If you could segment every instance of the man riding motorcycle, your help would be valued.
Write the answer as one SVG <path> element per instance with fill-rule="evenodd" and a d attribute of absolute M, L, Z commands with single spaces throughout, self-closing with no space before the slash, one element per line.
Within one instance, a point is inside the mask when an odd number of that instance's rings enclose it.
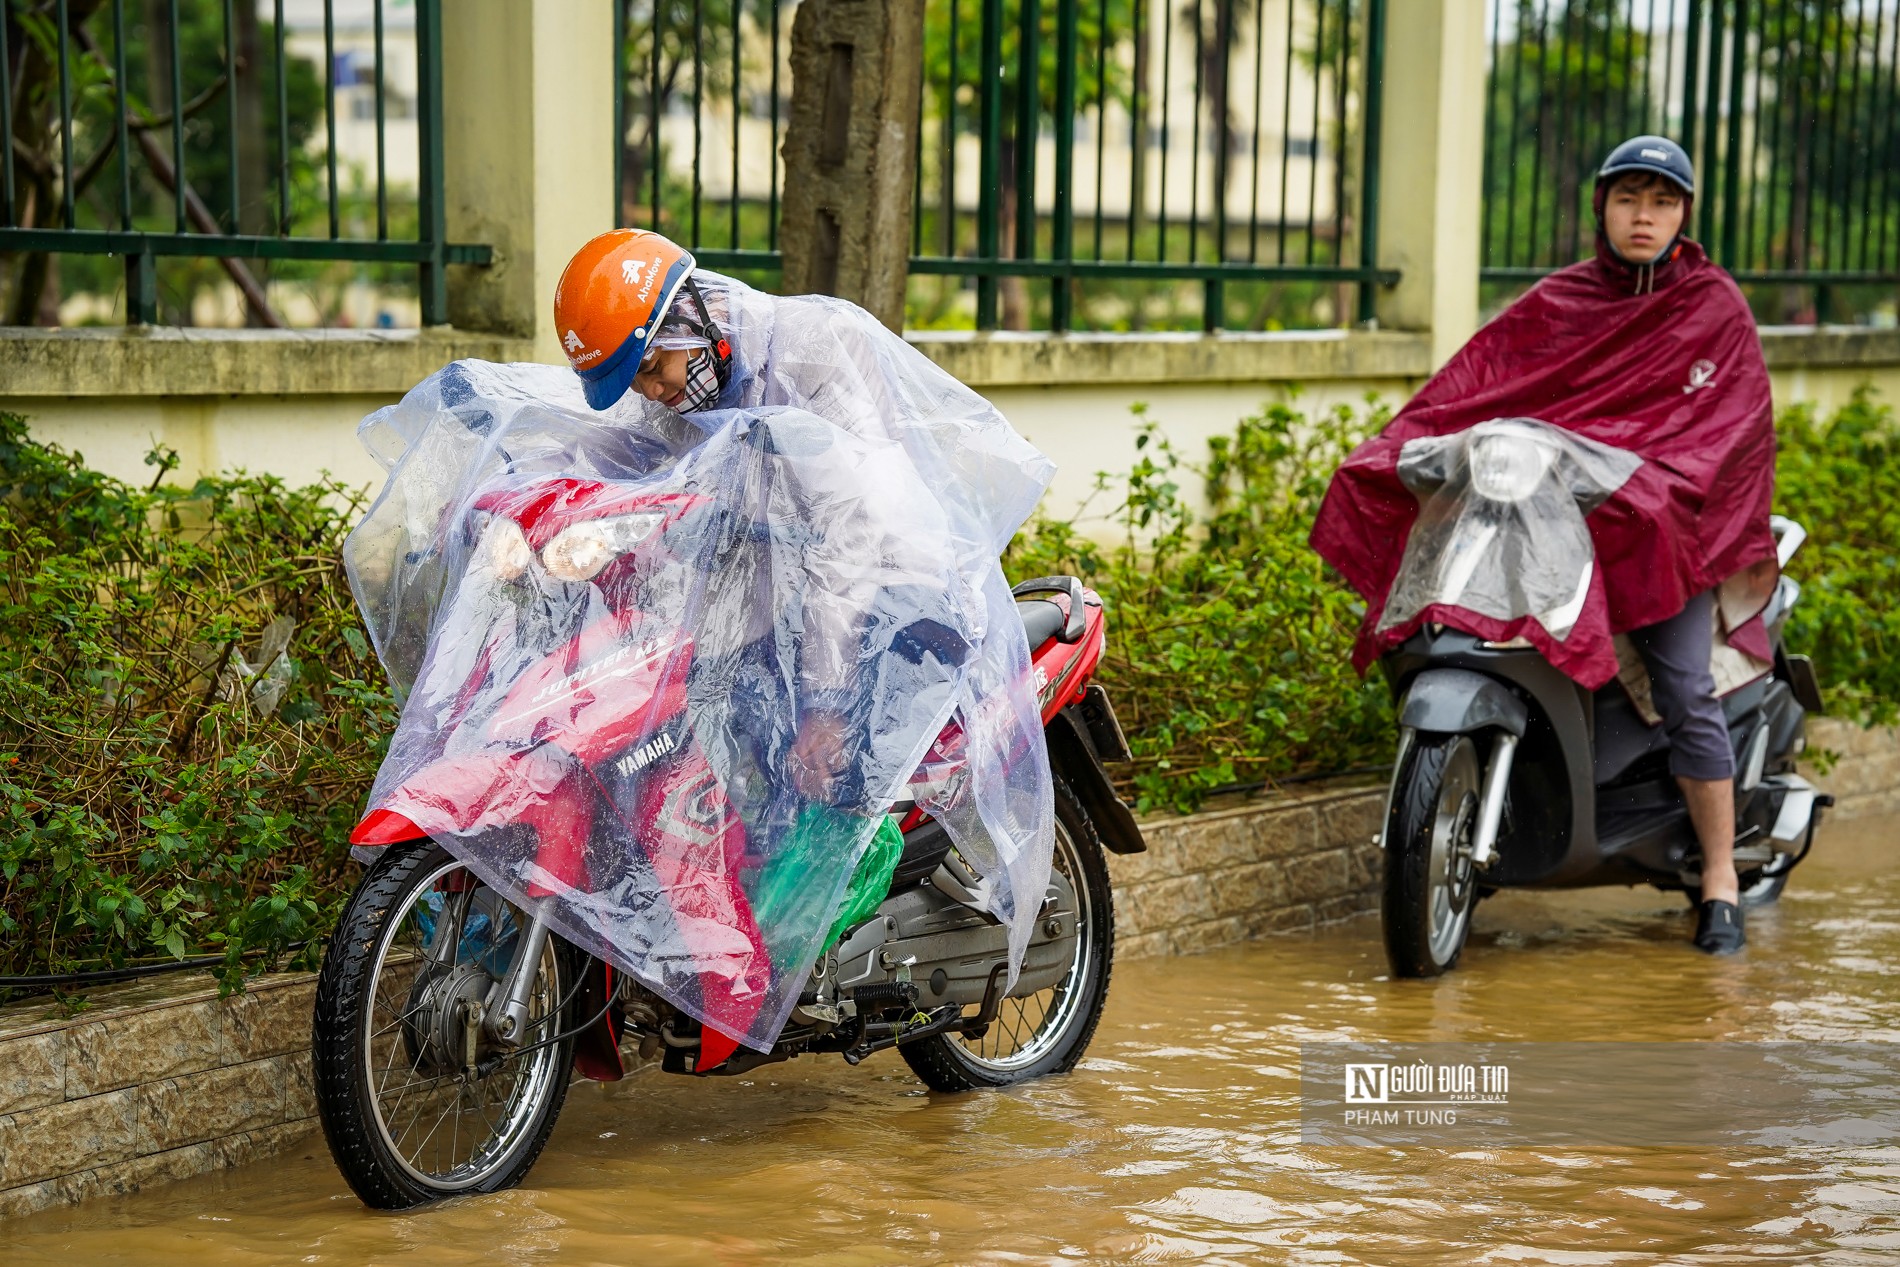
<path fill-rule="evenodd" d="M 1480 332 L 1414 398 L 1383 433 L 1354 452 L 1335 479 L 1314 529 L 1313 544 L 1369 601 L 1355 660 L 1363 667 L 1445 612 L 1430 607 L 1385 620 L 1403 545 L 1420 508 L 1401 480 L 1399 451 L 1408 441 L 1456 433 L 1493 419 L 1533 417 L 1644 459 L 1588 518 L 1597 561 L 1570 626 L 1554 632 L 1529 616 L 1507 621 L 1460 610 L 1454 624 L 1487 639 L 1525 638 L 1580 684 L 1594 690 L 1619 672 L 1610 636 L 1626 632 L 1648 671 L 1654 704 L 1669 739 L 1669 766 L 1689 809 L 1702 854 L 1697 949 L 1730 954 L 1744 944 L 1734 862 L 1734 759 L 1709 660 L 1717 625 L 1729 644 L 1760 661 L 1772 659 L 1756 619 L 1774 578 L 1774 545 L 1767 522 L 1775 456 L 1769 385 L 1750 311 L 1736 286 L 1683 231 L 1695 191 L 1694 167 L 1680 145 L 1660 136 L 1637 136 L 1615 147 L 1596 174 L 1596 255 L 1546 277 Z"/>

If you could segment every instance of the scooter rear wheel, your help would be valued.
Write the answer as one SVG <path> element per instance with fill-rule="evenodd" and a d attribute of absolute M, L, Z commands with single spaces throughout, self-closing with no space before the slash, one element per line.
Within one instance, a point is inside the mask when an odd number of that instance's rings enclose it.
<path fill-rule="evenodd" d="M 1386 858 L 1382 919 L 1388 962 L 1395 977 L 1434 977 L 1454 967 L 1463 951 L 1476 898 L 1471 853 L 1479 812 L 1482 772 L 1475 743 L 1469 735 L 1416 735 L 1395 775 L 1389 815 L 1385 830 Z"/>

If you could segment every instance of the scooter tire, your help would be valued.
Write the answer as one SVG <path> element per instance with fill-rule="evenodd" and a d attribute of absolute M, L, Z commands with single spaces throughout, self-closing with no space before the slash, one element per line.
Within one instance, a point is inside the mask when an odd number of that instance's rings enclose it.
<path fill-rule="evenodd" d="M 398 919 L 431 875 L 451 860 L 448 853 L 430 840 L 389 845 L 364 876 L 340 918 L 320 971 L 313 1013 L 313 1080 L 319 1119 L 332 1156 L 350 1188 L 368 1207 L 391 1210 L 407 1209 L 454 1196 L 500 1191 L 518 1184 L 537 1159 L 551 1133 L 567 1093 L 574 1039 L 570 1036 L 552 1045 L 552 1078 L 502 1164 L 473 1183 L 446 1187 L 433 1185 L 409 1171 L 378 1124 L 365 1053 L 368 1049 L 381 944 L 392 916 Z M 581 966 L 579 954 L 557 938 L 551 940 L 559 987 L 573 981 Z M 563 1030 L 572 1024 L 571 1010 L 555 1023 Z"/>
<path fill-rule="evenodd" d="M 1020 1061 L 984 1059 L 980 1042 L 975 1049 L 961 1035 L 937 1035 L 899 1046 L 898 1051 L 915 1075 L 934 1091 L 954 1093 L 1002 1087 L 1072 1070 L 1087 1050 L 1105 1005 L 1111 977 L 1114 934 L 1113 895 L 1104 850 L 1092 821 L 1070 789 L 1058 777 L 1054 787 L 1059 851 L 1067 850 L 1076 883 L 1088 905 L 1080 933 L 1088 941 L 1076 999 L 1060 1020 L 1061 1029 L 1032 1060 Z M 1006 1024 L 1000 1015 L 990 1028 L 997 1032 Z"/>
<path fill-rule="evenodd" d="M 1461 957 L 1478 894 L 1467 860 L 1459 884 L 1443 878 L 1446 852 L 1468 851 L 1476 822 L 1482 774 L 1475 743 L 1469 735 L 1419 735 L 1414 739 L 1400 768 L 1396 770 L 1385 833 L 1386 851 L 1381 912 L 1385 948 L 1392 975 L 1403 978 L 1430 978 L 1452 969 Z"/>

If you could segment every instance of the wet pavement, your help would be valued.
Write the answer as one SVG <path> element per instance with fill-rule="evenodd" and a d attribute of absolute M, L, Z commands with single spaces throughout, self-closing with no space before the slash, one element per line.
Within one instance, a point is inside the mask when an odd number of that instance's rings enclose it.
<path fill-rule="evenodd" d="M 927 1094 L 892 1053 L 852 1070 L 834 1057 L 763 1067 L 744 1079 L 699 1081 L 648 1074 L 611 1087 L 578 1085 L 528 1187 L 396 1216 L 366 1212 L 344 1186 L 318 1137 L 268 1163 L 7 1223 L 0 1236 L 5 1263 L 379 1264 L 416 1251 L 440 1262 L 795 1264 L 1139 1262 L 1496 1263 L 1900 1262 L 1900 1146 L 1808 1151 L 1568 1148 L 1489 1150 L 1304 1147 L 1298 1138 L 1299 1043 L 1332 1040 L 1900 1040 L 1900 819 L 1831 824 L 1777 906 L 1751 913 L 1746 955 L 1713 961 L 1689 950 L 1690 917 L 1681 896 L 1634 890 L 1502 895 L 1481 906 L 1462 966 L 1437 982 L 1389 981 L 1371 917 L 1196 957 L 1122 964 L 1088 1060 L 1075 1074 L 1006 1093 L 952 1097 Z"/>

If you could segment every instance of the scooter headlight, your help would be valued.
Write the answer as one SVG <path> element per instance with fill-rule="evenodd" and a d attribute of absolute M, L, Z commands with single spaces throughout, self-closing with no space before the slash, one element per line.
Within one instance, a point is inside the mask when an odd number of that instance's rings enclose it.
<path fill-rule="evenodd" d="M 1479 437 L 1474 444 L 1471 457 L 1471 477 L 1474 490 L 1485 498 L 1499 502 L 1517 502 L 1531 495 L 1554 460 L 1552 451 L 1536 440 L 1520 433 L 1502 432 Z"/>
<path fill-rule="evenodd" d="M 478 549 L 482 563 L 502 582 L 511 582 L 518 579 L 525 573 L 533 556 L 533 551 L 519 525 L 509 517 L 491 514 L 483 528 Z"/>
<path fill-rule="evenodd" d="M 664 519 L 664 512 L 649 511 L 634 514 L 581 522 L 568 527 L 554 537 L 542 550 L 542 561 L 549 574 L 561 581 L 576 582 L 591 580 L 613 559 L 627 552 L 648 538 Z"/>

